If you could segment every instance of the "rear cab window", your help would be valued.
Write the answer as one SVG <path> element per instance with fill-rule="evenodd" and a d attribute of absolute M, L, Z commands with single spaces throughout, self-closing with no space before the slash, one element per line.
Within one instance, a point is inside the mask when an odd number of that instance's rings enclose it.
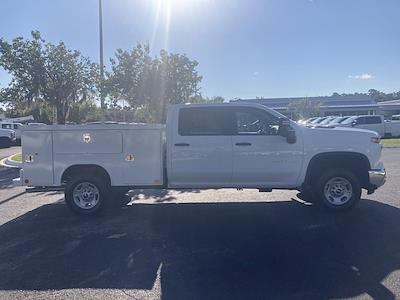
<path fill-rule="evenodd" d="M 221 107 L 195 107 L 191 108 L 181 108 L 179 112 L 178 131 L 180 136 L 196 136 L 213 135 L 211 136 L 220 135 L 232 135 L 233 129 L 232 123 L 233 125 L 230 109 Z"/>

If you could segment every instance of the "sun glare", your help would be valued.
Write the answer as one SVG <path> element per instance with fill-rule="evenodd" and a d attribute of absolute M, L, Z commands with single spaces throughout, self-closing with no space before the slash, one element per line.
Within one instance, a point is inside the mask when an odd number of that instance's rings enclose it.
<path fill-rule="evenodd" d="M 154 3 L 155 9 L 153 31 L 151 40 L 151 44 L 153 44 L 159 34 L 159 30 L 162 29 L 162 37 L 165 49 L 168 49 L 169 36 L 170 34 L 171 20 L 173 17 L 179 19 L 181 15 L 186 15 L 191 12 L 196 11 L 198 5 L 203 4 L 209 0 L 148 0 Z"/>

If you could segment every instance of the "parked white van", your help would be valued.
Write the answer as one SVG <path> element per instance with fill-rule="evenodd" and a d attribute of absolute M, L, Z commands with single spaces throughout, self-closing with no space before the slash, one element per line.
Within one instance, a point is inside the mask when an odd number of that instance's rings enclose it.
<path fill-rule="evenodd" d="M 359 116 L 353 116 L 338 124 L 335 126 L 349 127 L 353 127 L 355 128 L 371 130 L 377 132 L 380 136 L 385 137 L 400 137 L 400 121 L 385 121 L 383 116 L 377 115 L 363 115 Z"/>

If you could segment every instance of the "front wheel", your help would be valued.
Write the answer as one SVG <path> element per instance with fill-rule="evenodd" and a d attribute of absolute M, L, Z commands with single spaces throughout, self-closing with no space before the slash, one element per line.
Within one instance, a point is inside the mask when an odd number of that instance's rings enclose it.
<path fill-rule="evenodd" d="M 361 186 L 357 177 L 352 172 L 345 169 L 335 169 L 327 172 L 319 177 L 314 189 L 314 193 L 316 194 L 319 201 L 324 207 L 334 211 L 342 211 L 351 209 L 359 202 L 361 195 Z"/>
<path fill-rule="evenodd" d="M 65 191 L 65 197 L 66 203 L 71 210 L 76 213 L 84 215 L 90 215 L 95 213 L 105 206 L 106 202 L 109 197 L 110 189 L 105 180 L 103 180 L 100 178 L 92 176 L 81 176 L 70 180 L 67 185 Z"/>

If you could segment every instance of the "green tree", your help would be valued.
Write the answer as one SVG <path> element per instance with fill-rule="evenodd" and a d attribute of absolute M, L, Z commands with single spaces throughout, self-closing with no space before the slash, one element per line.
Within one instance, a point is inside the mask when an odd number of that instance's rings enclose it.
<path fill-rule="evenodd" d="M 98 80 L 98 67 L 87 58 L 82 56 L 79 51 L 67 49 L 64 43 L 60 42 L 55 45 L 44 41 L 41 37 L 39 31 L 32 31 L 32 39 L 25 39 L 18 37 L 14 39 L 9 43 L 3 39 L 0 39 L 0 66 L 10 73 L 12 77 L 10 84 L 5 88 L 1 89 L 0 94 L 0 99 L 13 109 L 17 110 L 31 107 L 34 103 L 38 106 L 43 105 L 55 108 L 57 121 L 58 123 L 62 124 L 66 122 L 72 104 L 78 102 L 83 102 L 95 93 Z"/>
<path fill-rule="evenodd" d="M 106 82 L 106 88 L 113 102 L 126 100 L 134 110 L 138 110 L 137 115 L 141 121 L 146 120 L 152 122 L 164 122 L 166 117 L 166 109 L 168 104 L 172 104 L 189 102 L 197 96 L 199 96 L 199 84 L 203 78 L 196 72 L 197 62 L 189 59 L 186 55 L 176 54 L 171 54 L 161 49 L 159 57 L 151 58 L 149 46 L 138 44 L 136 47 L 129 51 L 118 49 L 114 57 L 111 61 L 111 71 Z"/>
<path fill-rule="evenodd" d="M 306 98 L 301 100 L 295 101 L 291 101 L 289 104 L 289 109 L 292 114 L 292 119 L 296 120 L 301 119 L 306 119 L 312 117 L 319 116 L 320 114 L 320 110 L 321 102 L 317 101 L 312 101 Z"/>

